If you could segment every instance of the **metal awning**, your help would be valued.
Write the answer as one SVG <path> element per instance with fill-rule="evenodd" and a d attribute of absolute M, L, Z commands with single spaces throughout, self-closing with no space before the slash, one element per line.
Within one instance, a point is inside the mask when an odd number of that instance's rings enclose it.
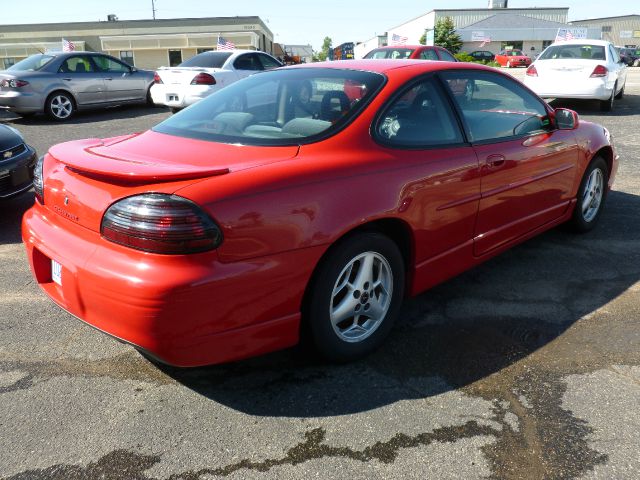
<path fill-rule="evenodd" d="M 222 36 L 227 40 L 235 44 L 236 48 L 247 49 L 257 49 L 259 46 L 259 37 L 257 33 L 249 31 L 237 32 L 226 32 L 194 33 L 166 34 L 100 36 L 101 45 L 102 51 L 125 50 L 166 49 L 199 48 L 207 47 L 212 48 L 216 47 L 219 36 Z"/>
<path fill-rule="evenodd" d="M 34 54 L 55 51 L 62 51 L 62 41 L 58 42 L 31 42 L 9 43 L 0 43 L 0 58 L 27 57 Z M 85 51 L 85 41 L 80 41 L 72 40 L 76 51 Z"/>

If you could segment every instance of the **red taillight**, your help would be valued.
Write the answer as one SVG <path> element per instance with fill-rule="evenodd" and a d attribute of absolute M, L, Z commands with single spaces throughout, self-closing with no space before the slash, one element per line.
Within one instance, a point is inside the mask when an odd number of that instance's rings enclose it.
<path fill-rule="evenodd" d="M 608 74 L 608 70 L 605 66 L 601 65 L 597 65 L 590 76 L 591 78 L 598 77 L 604 77 Z"/>
<path fill-rule="evenodd" d="M 17 79 L 6 79 L 1 82 L 0 81 L 0 86 L 7 88 L 18 88 L 23 87 L 30 84 L 28 83 L 30 82 L 26 81 Z"/>
<path fill-rule="evenodd" d="M 527 68 L 526 73 L 527 76 L 532 76 L 537 77 L 538 75 L 537 68 L 536 70 L 535 65 L 532 65 Z"/>
<path fill-rule="evenodd" d="M 215 78 L 211 75 L 206 73 L 199 73 L 199 74 L 195 76 L 191 82 L 191 85 L 214 85 L 217 83 L 216 82 Z"/>
<path fill-rule="evenodd" d="M 182 197 L 165 194 L 143 194 L 122 199 L 109 207 L 102 218 L 101 234 L 107 240 L 136 249 L 159 254 L 183 254 L 203 252 L 218 247 L 222 241 L 222 232 L 212 219 L 194 203 Z"/>
<path fill-rule="evenodd" d="M 161 78 L 157 72 L 154 72 L 154 83 L 159 84 L 163 84 L 163 82 Z"/>

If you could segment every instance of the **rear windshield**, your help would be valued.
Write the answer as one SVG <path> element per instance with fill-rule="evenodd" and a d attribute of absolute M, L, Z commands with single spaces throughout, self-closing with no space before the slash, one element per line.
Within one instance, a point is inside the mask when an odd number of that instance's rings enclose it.
<path fill-rule="evenodd" d="M 257 74 L 229 85 L 154 127 L 154 131 L 177 136 L 226 143 L 235 143 L 255 145 L 294 145 L 316 140 L 339 130 L 358 114 L 379 89 L 385 80 L 381 74 L 360 71 L 316 68 L 275 70 Z"/>
<path fill-rule="evenodd" d="M 231 56 L 232 52 L 204 52 L 193 57 L 181 63 L 178 67 L 190 67 L 213 68 L 221 68 L 226 61 Z"/>
<path fill-rule="evenodd" d="M 366 54 L 364 58 L 367 59 L 408 59 L 414 51 L 414 49 L 404 48 L 398 48 L 394 49 L 387 49 L 373 50 Z"/>
<path fill-rule="evenodd" d="M 51 55 L 41 54 L 36 54 L 38 55 L 33 55 L 11 66 L 6 70 L 21 71 L 34 71 L 38 70 L 44 66 L 51 61 L 55 57 Z"/>
<path fill-rule="evenodd" d="M 556 45 L 548 47 L 540 56 L 537 60 L 558 59 L 576 59 L 599 60 L 605 60 L 605 47 L 601 45 L 577 44 L 568 44 L 564 45 Z"/>
<path fill-rule="evenodd" d="M 505 55 L 508 56 L 524 56 L 521 50 L 512 50 L 508 51 L 505 51 Z"/>

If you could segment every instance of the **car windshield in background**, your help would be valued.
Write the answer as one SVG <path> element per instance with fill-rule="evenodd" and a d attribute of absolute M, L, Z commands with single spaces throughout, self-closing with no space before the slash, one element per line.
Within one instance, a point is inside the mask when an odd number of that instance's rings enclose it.
<path fill-rule="evenodd" d="M 364 58 L 369 59 L 408 59 L 411 55 L 415 49 L 401 48 L 396 49 L 388 49 L 374 50 L 368 53 Z"/>
<path fill-rule="evenodd" d="M 153 130 L 162 133 L 183 137 L 212 141 L 258 145 L 295 145 L 340 128 L 359 112 L 384 82 L 384 76 L 375 73 L 349 70 L 310 68 L 264 72 L 237 82 L 211 95 L 202 101 L 158 124 Z"/>
<path fill-rule="evenodd" d="M 507 51 L 506 54 L 508 56 L 524 56 L 524 55 L 521 50 L 509 50 L 511 51 Z"/>
<path fill-rule="evenodd" d="M 562 45 L 552 46 L 546 49 L 537 60 L 560 59 L 576 59 L 599 60 L 605 60 L 605 47 L 601 45 L 577 44 L 568 44 Z"/>
<path fill-rule="evenodd" d="M 48 63 L 55 57 L 51 55 L 42 54 L 38 54 L 29 57 L 11 66 L 6 70 L 19 71 L 34 71 L 38 70 Z"/>
<path fill-rule="evenodd" d="M 178 67 L 190 67 L 213 68 L 221 68 L 226 61 L 231 56 L 232 52 L 206 52 L 197 55 L 181 63 Z"/>

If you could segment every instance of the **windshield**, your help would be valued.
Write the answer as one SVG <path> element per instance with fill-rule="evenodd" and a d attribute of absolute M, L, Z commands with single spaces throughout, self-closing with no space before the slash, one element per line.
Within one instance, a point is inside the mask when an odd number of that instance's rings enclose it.
<path fill-rule="evenodd" d="M 505 55 L 510 56 L 524 56 L 521 50 L 511 50 L 505 52 Z"/>
<path fill-rule="evenodd" d="M 197 55 L 181 63 L 178 67 L 190 67 L 213 68 L 221 68 L 222 66 L 231 55 L 231 52 L 206 52 Z"/>
<path fill-rule="evenodd" d="M 6 70 L 21 71 L 33 71 L 38 70 L 48 63 L 55 57 L 51 55 L 37 54 L 38 55 L 33 55 L 11 66 Z"/>
<path fill-rule="evenodd" d="M 538 60 L 559 59 L 576 59 L 599 60 L 605 60 L 605 47 L 601 45 L 575 44 L 568 44 L 564 45 L 556 45 L 548 47 L 538 58 Z"/>
<path fill-rule="evenodd" d="M 401 48 L 396 49 L 387 49 L 373 50 L 364 56 L 365 59 L 409 59 L 414 50 L 415 49 Z"/>
<path fill-rule="evenodd" d="M 381 74 L 360 71 L 314 68 L 301 69 L 277 70 L 257 74 L 232 84 L 155 126 L 153 131 L 178 136 L 211 141 L 257 145 L 296 145 L 337 130 L 349 122 L 373 96 L 385 80 Z"/>

